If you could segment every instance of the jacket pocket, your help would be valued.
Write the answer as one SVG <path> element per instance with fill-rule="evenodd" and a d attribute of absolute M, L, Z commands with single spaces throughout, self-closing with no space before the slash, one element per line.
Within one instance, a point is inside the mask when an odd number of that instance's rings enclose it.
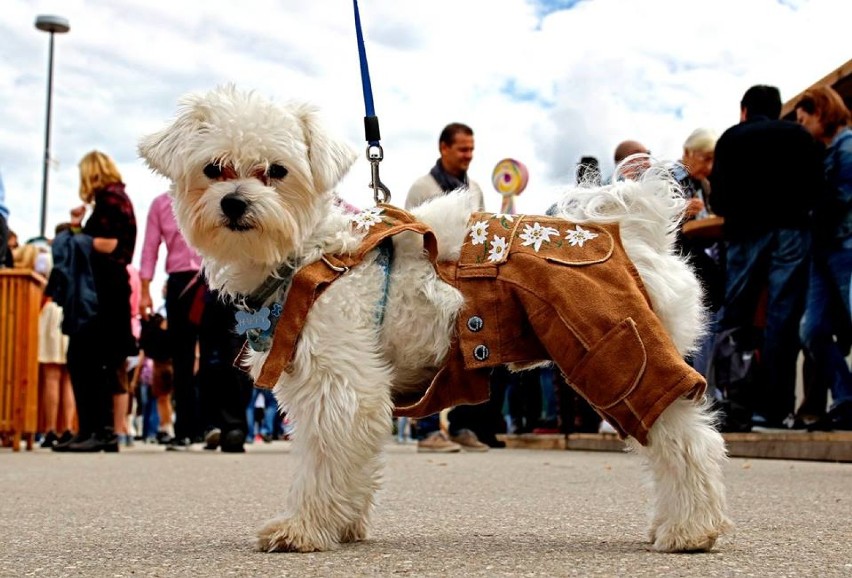
<path fill-rule="evenodd" d="M 647 362 L 647 354 L 633 319 L 629 317 L 619 323 L 592 346 L 568 377 L 569 383 L 596 408 L 604 410 L 615 405 L 628 396 L 637 385 L 645 370 Z"/>

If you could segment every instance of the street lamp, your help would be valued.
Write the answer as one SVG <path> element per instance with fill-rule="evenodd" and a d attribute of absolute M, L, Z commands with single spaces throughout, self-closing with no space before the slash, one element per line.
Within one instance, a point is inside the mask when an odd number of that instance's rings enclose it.
<path fill-rule="evenodd" d="M 44 238 L 46 227 L 48 173 L 50 158 L 50 143 L 51 109 L 53 69 L 54 37 L 55 33 L 65 33 L 69 31 L 70 27 L 67 19 L 58 16 L 48 15 L 41 15 L 36 18 L 35 27 L 39 30 L 50 33 L 47 91 L 45 142 L 40 225 L 40 236 Z"/>

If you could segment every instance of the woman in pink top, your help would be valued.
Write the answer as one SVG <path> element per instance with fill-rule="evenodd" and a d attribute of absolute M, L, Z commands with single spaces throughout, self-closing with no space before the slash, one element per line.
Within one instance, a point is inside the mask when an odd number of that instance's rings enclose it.
<path fill-rule="evenodd" d="M 173 438 L 169 441 L 165 436 L 157 435 L 160 440 L 178 446 L 185 446 L 196 440 L 200 440 L 203 432 L 198 391 L 194 378 L 198 332 L 198 326 L 190 320 L 190 311 L 198 290 L 204 287 L 200 280 L 201 258 L 187 243 L 179 229 L 173 213 L 171 198 L 168 193 L 162 193 L 154 199 L 148 213 L 140 266 L 141 292 L 139 306 L 139 312 L 143 320 L 147 320 L 152 309 L 150 286 L 153 279 L 161 243 L 165 243 L 166 249 L 165 271 L 167 275 L 165 302 L 168 334 L 173 370 L 173 382 L 176 419 Z M 161 424 L 161 431 L 167 424 Z"/>

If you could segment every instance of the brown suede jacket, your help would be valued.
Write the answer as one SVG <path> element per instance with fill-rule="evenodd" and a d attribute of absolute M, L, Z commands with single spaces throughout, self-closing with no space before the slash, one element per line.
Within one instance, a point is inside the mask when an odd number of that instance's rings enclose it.
<path fill-rule="evenodd" d="M 461 291 L 466 300 L 457 322 L 457 332 L 442 368 L 417 399 L 394 399 L 397 415 L 421 417 L 458 404 L 483 402 L 488 399 L 490 368 L 509 363 L 521 366 L 552 359 L 566 375 L 568 383 L 623 435 L 631 435 L 644 445 L 650 428 L 664 410 L 679 397 L 699 398 L 707 387 L 703 377 L 685 363 L 652 310 L 641 279 L 622 246 L 617 225 L 578 224 L 552 217 L 474 213 L 458 263 L 437 262 L 437 246 L 433 232 L 406 212 L 391 206 L 380 206 L 381 212 L 355 255 L 331 255 L 296 272 L 269 354 L 256 384 L 260 387 L 272 387 L 282 371 L 288 371 L 309 309 L 322 290 L 386 238 L 404 230 L 423 234 L 425 249 L 441 277 Z"/>

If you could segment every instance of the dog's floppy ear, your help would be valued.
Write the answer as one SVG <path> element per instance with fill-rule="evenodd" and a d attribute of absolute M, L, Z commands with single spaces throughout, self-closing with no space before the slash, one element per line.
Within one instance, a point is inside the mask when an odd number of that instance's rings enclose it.
<path fill-rule="evenodd" d="M 321 123 L 316 108 L 308 104 L 299 104 L 296 109 L 296 114 L 301 124 L 304 133 L 314 185 L 317 190 L 323 192 L 331 190 L 341 179 L 355 161 L 355 152 L 345 143 L 330 136 Z"/>
<path fill-rule="evenodd" d="M 137 150 L 140 156 L 152 170 L 172 180 L 176 180 L 184 173 L 186 156 L 186 148 L 190 136 L 200 131 L 206 116 L 203 98 L 198 95 L 189 95 L 181 100 L 177 116 L 172 124 L 161 130 L 140 139 Z"/>

